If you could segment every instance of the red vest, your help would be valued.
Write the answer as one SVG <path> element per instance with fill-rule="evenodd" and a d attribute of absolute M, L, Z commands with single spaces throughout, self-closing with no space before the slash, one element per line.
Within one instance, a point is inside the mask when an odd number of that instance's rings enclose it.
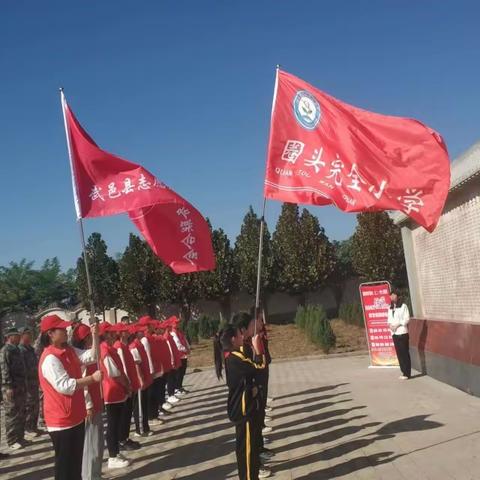
<path fill-rule="evenodd" d="M 129 345 L 130 350 L 137 349 L 141 359 L 140 367 L 142 374 L 144 382 L 144 386 L 143 391 L 150 386 L 153 380 L 152 375 L 150 371 L 147 354 L 143 345 L 139 339 L 135 338 Z"/>
<path fill-rule="evenodd" d="M 150 351 L 153 367 L 153 374 L 156 374 L 162 372 L 162 368 L 163 364 L 162 359 L 162 353 L 159 345 L 154 335 L 147 333 L 145 336 L 149 342 L 150 346 Z"/>
<path fill-rule="evenodd" d="M 101 396 L 100 385 L 99 383 L 94 383 L 88 386 L 88 391 L 93 404 L 93 409 L 94 413 L 99 413 L 103 411 L 103 401 Z M 92 375 L 97 369 L 97 364 L 93 364 L 86 367 L 86 375 Z"/>
<path fill-rule="evenodd" d="M 126 401 L 127 395 L 123 386 L 114 378 L 110 378 L 104 364 L 104 359 L 108 356 L 112 359 L 118 369 L 121 373 L 125 374 L 121 360 L 116 350 L 113 346 L 109 346 L 105 341 L 100 344 L 100 359 L 101 357 L 100 367 L 103 374 L 103 378 L 102 385 L 105 403 L 118 403 Z"/>
<path fill-rule="evenodd" d="M 172 336 L 168 333 L 166 333 L 167 340 L 171 348 L 171 349 L 173 356 L 173 368 L 176 369 L 180 368 L 182 363 L 181 358 L 181 354 L 177 347 L 175 342 Z"/>
<path fill-rule="evenodd" d="M 174 368 L 171 357 L 171 353 L 166 340 L 162 335 L 156 335 L 156 342 L 159 346 L 161 353 L 162 364 L 164 369 L 164 373 L 168 373 Z"/>
<path fill-rule="evenodd" d="M 44 419 L 47 427 L 68 428 L 73 427 L 81 423 L 86 417 L 86 410 L 83 389 L 78 389 L 71 395 L 65 395 L 58 392 L 54 388 L 43 375 L 42 370 L 42 365 L 47 355 L 54 355 L 62 364 L 65 370 L 70 378 L 78 379 L 82 378 L 81 364 L 74 349 L 70 347 L 58 348 L 51 345 L 44 349 L 40 359 L 38 369 L 40 385 L 44 394 Z"/>
<path fill-rule="evenodd" d="M 130 382 L 132 391 L 134 392 L 139 391 L 140 385 L 135 366 L 135 362 L 128 346 L 119 340 L 114 343 L 114 348 L 118 351 L 119 347 L 122 351 L 126 369 L 126 373 L 128 378 Z"/>

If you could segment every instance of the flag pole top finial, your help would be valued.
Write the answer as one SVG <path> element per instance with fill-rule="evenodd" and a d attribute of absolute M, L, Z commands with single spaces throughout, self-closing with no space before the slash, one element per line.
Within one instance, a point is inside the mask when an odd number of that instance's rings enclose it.
<path fill-rule="evenodd" d="M 62 86 L 60 87 L 59 88 L 59 92 L 64 92 L 64 88 Z"/>
<path fill-rule="evenodd" d="M 276 65 L 276 70 L 279 70 L 281 67 L 281 65 L 279 64 Z"/>

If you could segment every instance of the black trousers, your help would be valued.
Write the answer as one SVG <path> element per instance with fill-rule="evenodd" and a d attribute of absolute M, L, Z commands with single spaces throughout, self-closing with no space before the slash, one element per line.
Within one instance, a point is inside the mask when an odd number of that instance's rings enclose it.
<path fill-rule="evenodd" d="M 261 434 L 261 426 L 257 420 L 253 419 L 247 419 L 247 420 L 236 426 L 236 452 L 238 471 L 240 480 L 258 480 L 258 475 L 260 467 L 260 446 L 258 442 L 259 437 L 258 430 Z"/>
<path fill-rule="evenodd" d="M 171 370 L 167 375 L 167 389 L 168 395 L 169 397 L 174 395 L 175 393 L 176 386 L 177 382 L 177 370 Z"/>
<path fill-rule="evenodd" d="M 116 457 L 119 453 L 120 432 L 122 431 L 122 419 L 124 406 L 124 402 L 118 403 L 106 404 L 105 407 L 107 418 L 106 441 L 110 459 Z"/>
<path fill-rule="evenodd" d="M 139 400 L 139 396 L 141 397 L 142 417 L 142 427 L 143 433 L 150 431 L 149 422 L 148 423 L 149 417 L 149 404 L 148 397 L 149 393 L 148 391 L 150 387 L 140 392 L 140 391 L 135 394 L 133 400 L 133 414 L 135 422 L 135 429 L 138 434 L 142 433 L 140 430 Z"/>
<path fill-rule="evenodd" d="M 148 389 L 149 394 L 148 401 L 148 417 L 151 421 L 157 418 L 159 413 L 159 409 L 165 401 L 165 386 L 166 380 L 165 375 L 154 379 L 152 385 Z"/>
<path fill-rule="evenodd" d="M 84 422 L 72 428 L 64 430 L 49 432 L 54 447 L 55 455 L 55 464 L 54 468 L 55 480 L 82 480 L 82 465 L 84 442 L 85 429 Z"/>
<path fill-rule="evenodd" d="M 183 387 L 183 383 L 187 368 L 187 359 L 182 359 L 182 363 L 181 367 L 177 370 L 177 376 L 176 389 L 181 390 Z"/>
<path fill-rule="evenodd" d="M 409 378 L 411 377 L 411 360 L 409 350 L 409 334 L 395 335 L 392 336 L 401 371 L 403 375 Z"/>
<path fill-rule="evenodd" d="M 124 442 L 129 439 L 130 428 L 133 410 L 133 396 L 127 398 L 127 400 L 123 403 L 123 407 L 119 431 L 119 441 Z"/>

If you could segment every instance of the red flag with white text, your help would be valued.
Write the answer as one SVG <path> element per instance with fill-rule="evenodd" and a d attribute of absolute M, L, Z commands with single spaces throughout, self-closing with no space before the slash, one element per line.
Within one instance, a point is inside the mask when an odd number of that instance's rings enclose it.
<path fill-rule="evenodd" d="M 215 261 L 209 225 L 199 212 L 188 202 L 172 190 L 141 166 L 118 157 L 99 148 L 84 130 L 75 117 L 62 94 L 62 103 L 67 132 L 76 212 L 78 218 L 105 216 L 126 213 L 137 227 L 154 252 L 159 257 L 177 273 L 184 273 L 215 269 Z"/>
<path fill-rule="evenodd" d="M 447 149 L 441 135 L 417 120 L 383 115 L 357 108 L 337 100 L 289 73 L 278 70 L 272 114 L 264 191 L 265 197 L 286 202 L 319 205 L 333 204 L 345 212 L 392 210 L 402 211 L 429 231 L 433 231 L 443 210 L 450 183 L 450 164 Z"/>

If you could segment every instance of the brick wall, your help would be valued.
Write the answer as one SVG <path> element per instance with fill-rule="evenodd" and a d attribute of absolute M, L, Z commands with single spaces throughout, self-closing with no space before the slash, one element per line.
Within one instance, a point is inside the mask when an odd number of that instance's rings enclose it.
<path fill-rule="evenodd" d="M 419 282 L 423 316 L 427 318 L 445 320 L 454 319 L 458 321 L 480 322 L 479 290 L 480 286 L 480 196 L 477 195 L 443 214 L 437 229 L 431 235 L 420 227 L 412 231 L 412 237 L 415 253 L 417 274 Z"/>

